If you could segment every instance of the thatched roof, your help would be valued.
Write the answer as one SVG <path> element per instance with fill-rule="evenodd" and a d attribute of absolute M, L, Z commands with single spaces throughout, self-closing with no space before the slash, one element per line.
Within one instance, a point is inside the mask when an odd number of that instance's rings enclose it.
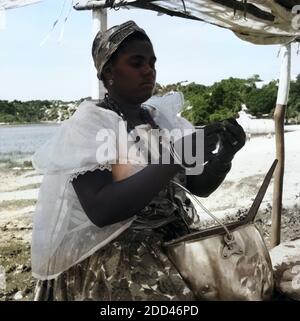
<path fill-rule="evenodd" d="M 117 9 L 121 7 L 132 7 L 155 11 L 173 16 L 203 21 L 232 30 L 237 36 L 244 40 L 259 44 L 263 44 L 286 43 L 292 41 L 300 41 L 300 4 L 300 0 L 201 0 L 171 0 L 167 1 L 151 0 L 81 0 L 73 7 L 78 10 L 83 10 L 101 8 L 112 8 Z M 299 12 L 297 16 L 297 8 Z"/>

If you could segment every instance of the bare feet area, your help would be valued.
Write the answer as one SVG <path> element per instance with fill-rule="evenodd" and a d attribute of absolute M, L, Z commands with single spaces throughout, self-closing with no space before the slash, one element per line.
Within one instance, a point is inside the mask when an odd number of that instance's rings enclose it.
<path fill-rule="evenodd" d="M 32 219 L 42 178 L 32 167 L 29 160 L 18 164 L 11 162 L 1 162 L 0 167 L 0 272 L 5 274 L 5 284 L 0 282 L 0 300 L 32 300 L 35 282 L 31 275 L 30 248 L 32 229 Z M 265 137 L 252 138 L 235 158 L 232 169 L 223 183 L 211 196 L 199 199 L 209 210 L 225 222 L 237 220 L 244 216 L 250 207 L 267 171 L 275 158 L 274 137 Z M 300 180 L 300 167 L 299 163 L 300 147 L 299 143 L 300 137 L 300 130 L 286 133 L 286 154 L 281 237 L 282 241 L 291 240 L 300 237 L 300 192 L 299 188 Z M 267 246 L 270 247 L 273 180 L 272 180 L 256 218 L 256 223 L 263 235 Z M 198 211 L 204 228 L 212 224 L 212 220 L 199 208 Z"/>

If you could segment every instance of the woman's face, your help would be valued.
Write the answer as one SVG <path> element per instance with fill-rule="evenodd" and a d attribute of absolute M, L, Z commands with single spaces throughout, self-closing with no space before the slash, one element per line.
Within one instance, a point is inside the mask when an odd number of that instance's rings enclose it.
<path fill-rule="evenodd" d="M 144 102 L 152 96 L 153 90 L 155 85 L 156 75 L 155 65 L 156 59 L 151 42 L 143 40 L 130 40 L 125 46 L 115 59 L 108 71 L 107 79 L 113 79 L 113 85 L 108 88 L 109 94 L 123 102 L 131 104 L 140 104 Z"/>

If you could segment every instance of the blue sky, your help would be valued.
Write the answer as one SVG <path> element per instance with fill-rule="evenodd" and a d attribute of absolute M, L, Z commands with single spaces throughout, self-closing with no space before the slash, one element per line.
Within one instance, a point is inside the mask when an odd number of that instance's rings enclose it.
<path fill-rule="evenodd" d="M 90 51 L 92 42 L 91 31 L 91 12 L 71 10 L 65 28 L 63 39 L 59 44 L 59 39 L 64 19 L 70 8 L 71 0 L 66 0 L 65 5 L 63 0 L 46 0 L 37 4 L 12 10 L 6 10 L 6 26 L 4 30 L 0 30 L 0 99 L 14 100 L 51 99 L 71 100 L 91 96 L 92 61 Z M 185 80 L 209 85 L 217 81 L 231 76 L 245 78 L 258 73 L 265 82 L 279 77 L 280 61 L 278 57 L 279 46 L 261 46 L 250 44 L 239 39 L 230 31 L 203 23 L 174 17 L 160 16 L 153 12 L 141 10 L 128 10 L 124 9 L 119 11 L 109 10 L 108 15 L 108 27 L 131 19 L 144 28 L 152 40 L 158 61 L 157 66 L 157 81 L 163 85 Z M 296 45 L 293 50 L 292 78 L 300 72 L 300 57 L 296 55 Z M 44 45 L 40 45 L 50 31 L 54 22 L 60 15 L 60 20 Z"/>

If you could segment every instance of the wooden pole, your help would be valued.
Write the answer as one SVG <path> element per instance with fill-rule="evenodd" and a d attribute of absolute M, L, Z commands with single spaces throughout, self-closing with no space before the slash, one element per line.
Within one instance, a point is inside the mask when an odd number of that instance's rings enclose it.
<path fill-rule="evenodd" d="M 289 44 L 282 47 L 282 58 L 280 76 L 276 106 L 274 114 L 275 129 L 276 157 L 278 162 L 274 177 L 273 199 L 272 216 L 271 248 L 272 248 L 280 244 L 281 232 L 281 222 L 282 200 L 283 188 L 284 166 L 285 155 L 284 136 L 284 123 L 285 115 L 289 92 L 290 80 L 291 58 L 291 44 Z"/>
<path fill-rule="evenodd" d="M 107 29 L 107 9 L 96 9 L 92 10 L 92 38 L 93 40 L 99 30 L 104 31 L 108 30 Z M 92 77 L 92 94 L 91 92 L 92 99 L 98 100 L 104 97 L 104 95 L 106 91 L 104 86 L 102 82 L 97 77 L 97 73 L 93 63 L 92 65 L 92 71 L 91 69 Z"/>

